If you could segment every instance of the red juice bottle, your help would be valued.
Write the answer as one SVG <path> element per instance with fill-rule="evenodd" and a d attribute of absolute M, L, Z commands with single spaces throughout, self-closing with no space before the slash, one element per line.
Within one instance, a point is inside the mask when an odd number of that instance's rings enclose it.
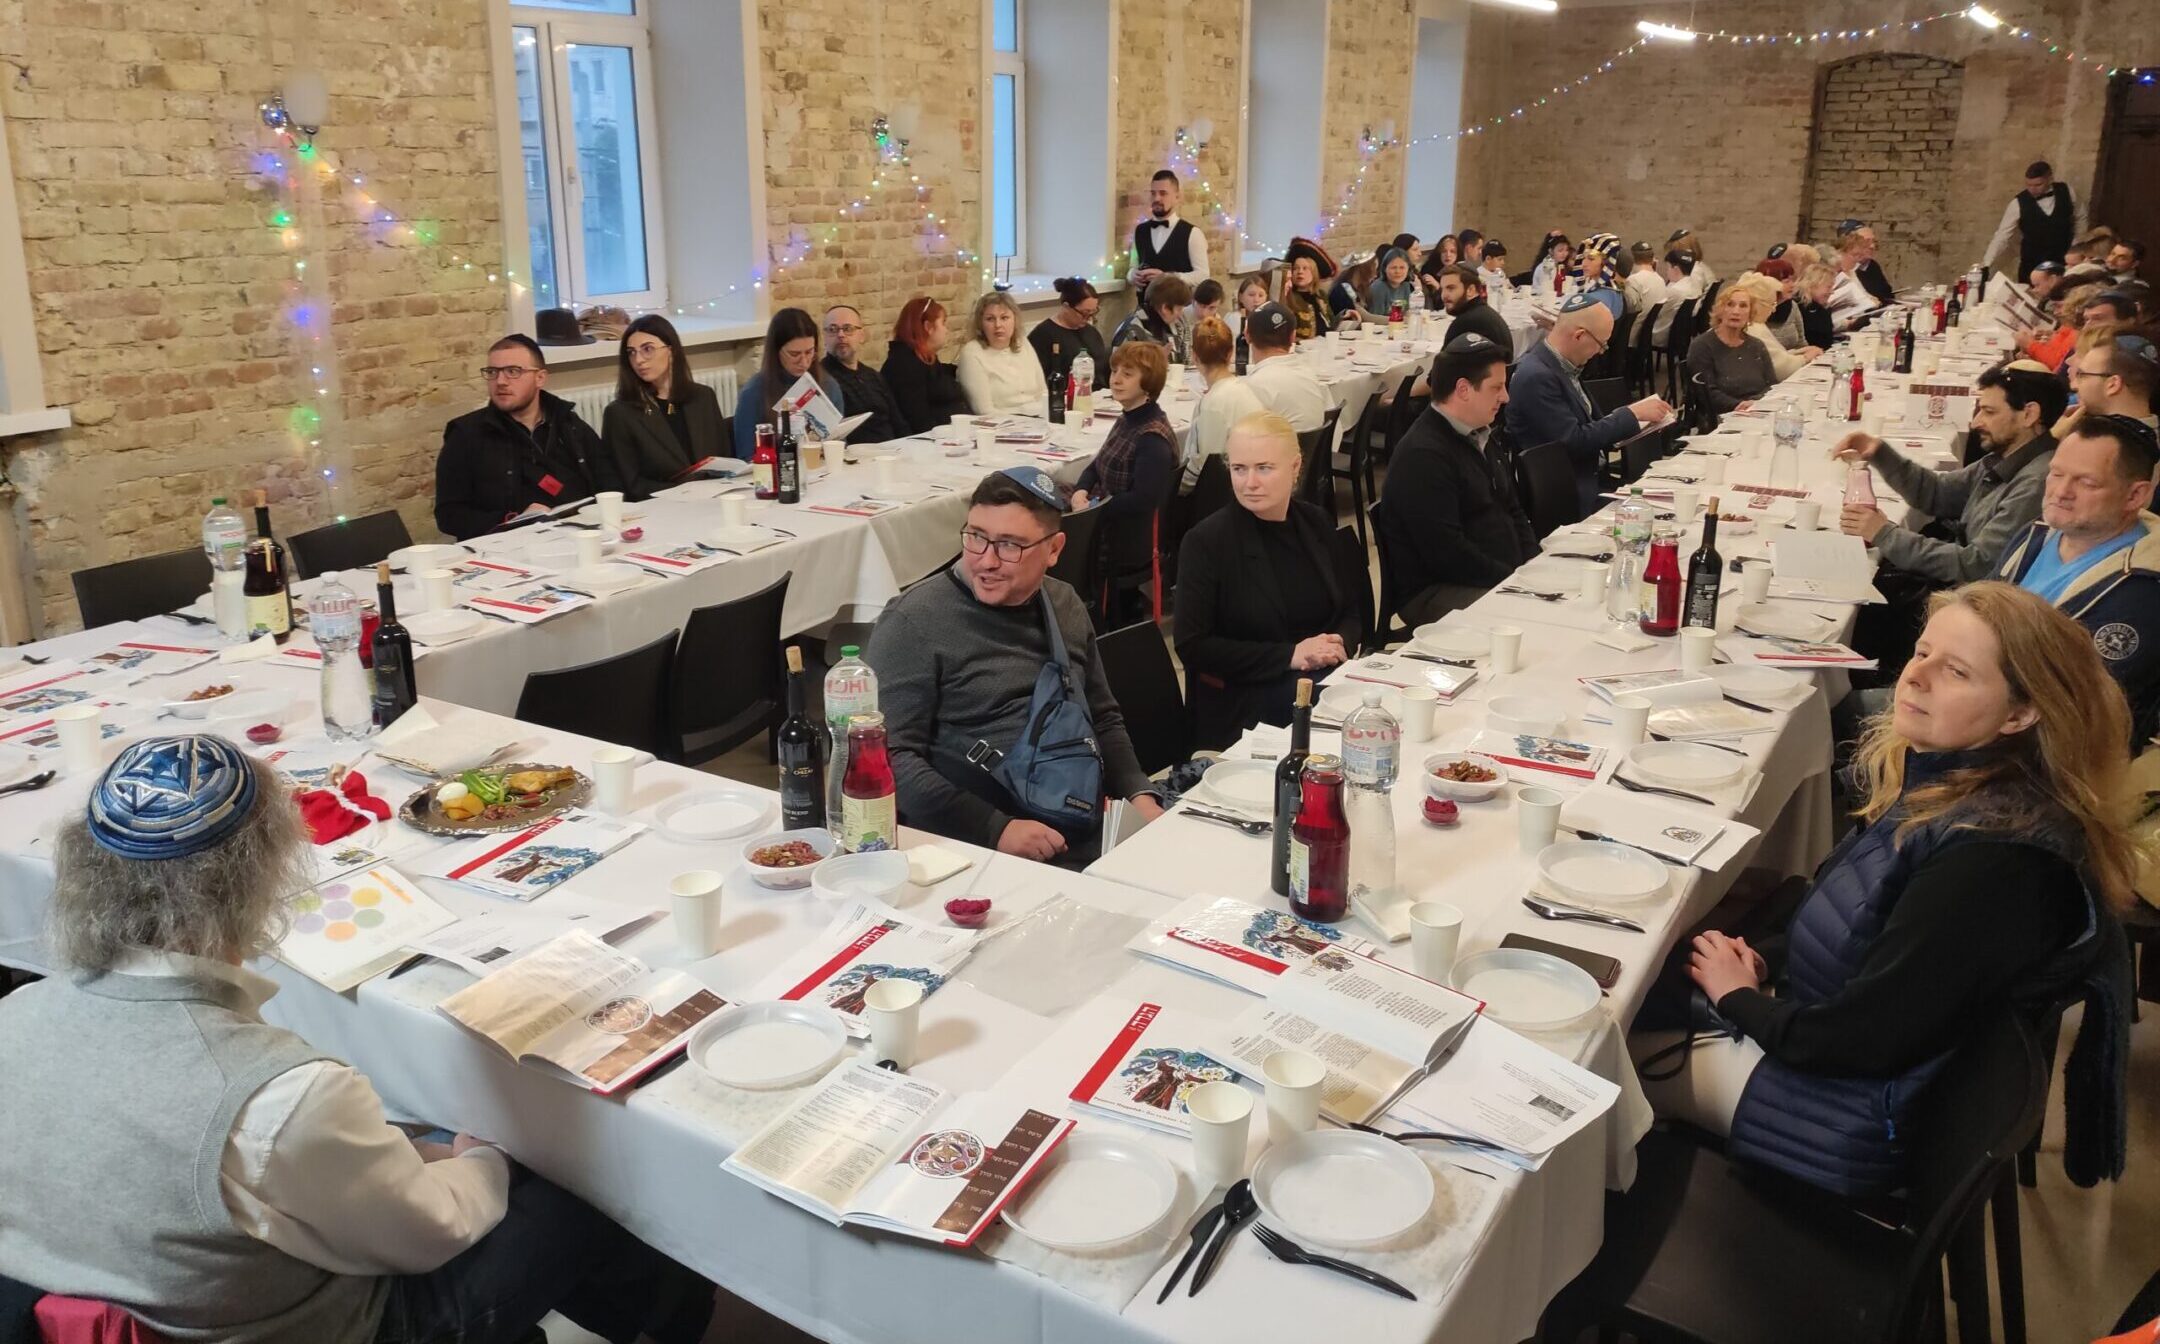
<path fill-rule="evenodd" d="M 846 770 L 843 783 L 841 816 L 837 819 L 836 843 L 843 852 L 893 850 L 897 845 L 896 783 L 888 752 L 884 714 L 876 712 L 853 715 L 849 722 Z"/>
<path fill-rule="evenodd" d="M 1682 599 L 1682 578 L 1677 557 L 1677 536 L 1671 528 L 1662 528 L 1653 538 L 1643 578 L 1644 599 L 1639 625 L 1644 634 L 1663 636 L 1675 635 L 1680 622 Z"/>
<path fill-rule="evenodd" d="M 1291 830 L 1289 853 L 1289 905 L 1292 913 L 1311 922 L 1332 924 L 1348 916 L 1350 832 L 1344 805 L 1345 776 L 1338 756 L 1319 754 L 1307 758 L 1301 778 L 1301 803 Z"/>
<path fill-rule="evenodd" d="M 1845 419 L 1849 422 L 1859 422 L 1863 416 L 1863 407 L 1866 394 L 1863 370 L 1856 364 L 1850 375 Z"/>
<path fill-rule="evenodd" d="M 777 432 L 773 426 L 760 424 L 755 430 L 752 464 L 752 477 L 755 484 L 755 498 L 762 500 L 776 500 L 778 495 L 778 447 Z"/>
<path fill-rule="evenodd" d="M 1932 301 L 1933 334 L 1939 336 L 1945 333 L 1947 325 L 1947 308 L 1946 299 L 1938 293 Z"/>

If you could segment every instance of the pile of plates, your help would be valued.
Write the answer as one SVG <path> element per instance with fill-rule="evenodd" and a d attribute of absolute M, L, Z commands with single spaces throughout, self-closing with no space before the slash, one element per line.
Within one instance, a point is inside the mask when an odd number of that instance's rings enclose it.
<path fill-rule="evenodd" d="M 1274 811 L 1275 767 L 1273 763 L 1258 761 L 1242 761 L 1225 759 L 1217 762 L 1206 771 L 1200 785 L 1185 796 L 1208 805 L 1222 807 L 1260 819 L 1271 819 Z"/>

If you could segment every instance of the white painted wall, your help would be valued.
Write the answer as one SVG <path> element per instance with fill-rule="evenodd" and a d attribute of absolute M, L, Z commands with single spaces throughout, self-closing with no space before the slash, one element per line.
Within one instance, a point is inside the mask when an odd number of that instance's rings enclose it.
<path fill-rule="evenodd" d="M 668 243 L 667 273 L 671 299 L 694 301 L 725 294 L 730 284 L 741 286 L 729 311 L 710 310 L 701 316 L 747 320 L 758 316 L 758 295 L 742 282 L 764 260 L 757 216 L 763 205 L 763 155 L 753 158 L 747 85 L 755 90 L 754 65 L 744 62 L 745 25 L 742 0 L 700 0 L 693 4 L 661 4 L 652 6 L 652 59 L 659 152 L 649 160 L 658 164 Z"/>
<path fill-rule="evenodd" d="M 1460 128 L 1467 23 L 1462 21 L 1420 18 L 1414 68 L 1410 124 L 1411 143 L 1406 150 L 1405 227 L 1429 246 L 1442 234 L 1462 227 L 1454 216 L 1458 142 L 1441 138 Z"/>
<path fill-rule="evenodd" d="M 1110 0 L 1040 0 L 1027 6 L 1021 47 L 1026 66 L 1026 254 L 1029 272 L 1053 275 L 1087 274 L 1102 264 L 1114 193 L 1110 138 L 1115 118 Z"/>
<path fill-rule="evenodd" d="M 1321 215 L 1321 148 L 1324 78 L 1320 54 L 1326 52 L 1328 7 L 1324 0 L 1251 0 L 1248 232 L 1278 249 L 1295 235 L 1310 235 Z"/>

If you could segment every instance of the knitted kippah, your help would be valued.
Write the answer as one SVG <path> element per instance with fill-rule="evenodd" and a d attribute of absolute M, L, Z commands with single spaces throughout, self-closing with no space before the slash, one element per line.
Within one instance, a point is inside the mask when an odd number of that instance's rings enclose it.
<path fill-rule="evenodd" d="M 125 858 L 151 860 L 186 857 L 214 846 L 242 825 L 256 801 L 257 783 L 250 761 L 235 745 L 213 735 L 150 738 L 127 746 L 99 780 L 89 800 L 89 833 L 100 847 Z"/>

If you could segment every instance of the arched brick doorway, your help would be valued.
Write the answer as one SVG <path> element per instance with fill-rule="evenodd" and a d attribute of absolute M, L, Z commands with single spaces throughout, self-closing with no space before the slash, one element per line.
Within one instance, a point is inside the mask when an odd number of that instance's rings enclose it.
<path fill-rule="evenodd" d="M 1947 230 L 1952 150 L 1962 94 L 1962 65 L 1922 55 L 1874 53 L 1824 67 L 1819 78 L 1805 196 L 1805 237 L 1821 243 L 1833 242 L 1838 221 L 1850 217 L 1868 221 L 1878 233 L 1880 262 L 1895 284 L 1921 283 L 1942 277 L 1961 260 L 1942 255 Z"/>

